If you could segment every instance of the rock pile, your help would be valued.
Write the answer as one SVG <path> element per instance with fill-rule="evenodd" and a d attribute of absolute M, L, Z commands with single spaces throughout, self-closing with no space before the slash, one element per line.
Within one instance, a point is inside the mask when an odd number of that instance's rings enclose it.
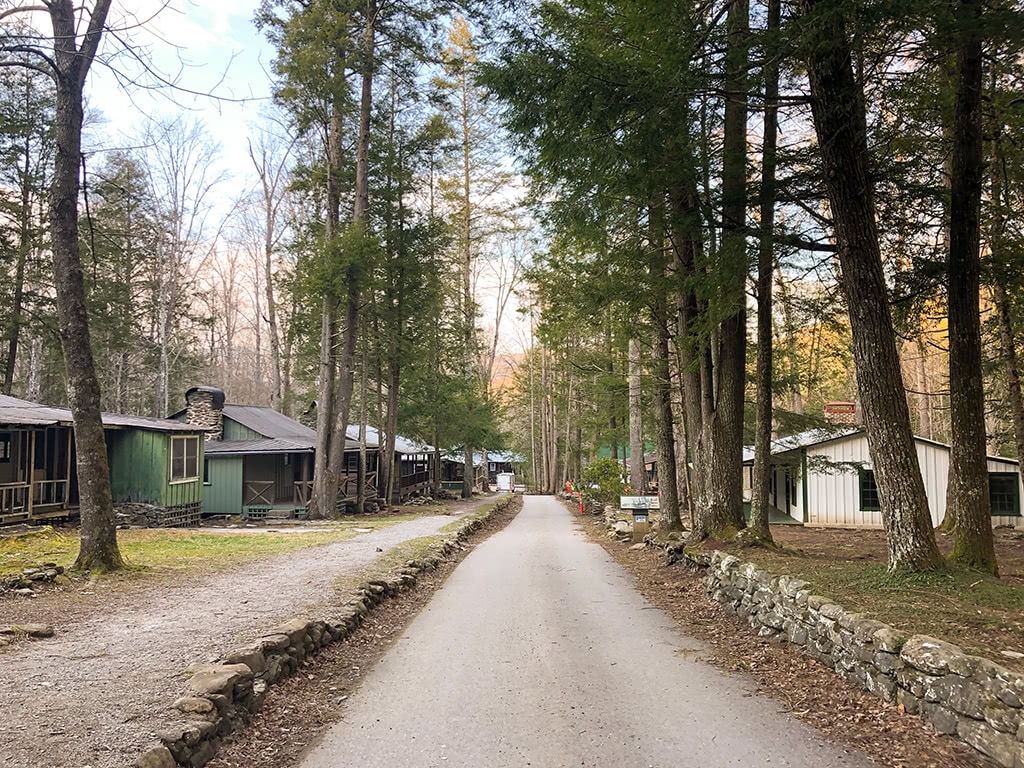
<path fill-rule="evenodd" d="M 984 658 L 966 654 L 957 646 L 922 635 L 909 635 L 861 614 L 848 612 L 828 597 L 811 594 L 806 582 L 787 576 L 776 576 L 734 556 L 716 552 L 710 558 L 705 584 L 710 595 L 729 611 L 745 619 L 762 637 L 799 646 L 803 651 L 874 694 L 928 720 L 940 732 L 959 738 L 1003 768 L 1024 768 L 1024 677 Z"/>
<path fill-rule="evenodd" d="M 70 583 L 68 577 L 64 575 L 65 568 L 54 563 L 43 563 L 42 565 L 25 568 L 19 576 L 7 577 L 0 581 L 0 591 L 12 590 L 29 594 L 34 586 L 47 583 L 56 583 L 62 585 Z"/>
<path fill-rule="evenodd" d="M 358 588 L 349 602 L 333 617 L 323 620 L 296 618 L 268 630 L 251 643 L 229 651 L 213 663 L 192 664 L 185 672 L 190 675 L 187 694 L 174 702 L 171 708 L 171 723 L 157 734 L 160 741 L 134 762 L 135 768 L 175 768 L 179 766 L 201 767 L 213 758 L 223 737 L 247 724 L 252 714 L 259 710 L 269 686 L 295 672 L 301 662 L 332 642 L 346 638 L 357 628 L 372 609 L 385 600 L 415 586 L 420 573 L 434 570 L 451 553 L 462 548 L 466 539 L 486 523 L 486 517 L 477 517 L 463 522 L 454 534 L 433 547 L 430 556 L 422 560 L 409 560 L 404 567 L 382 579 L 368 581 Z M 495 505 L 490 514 L 505 508 L 512 497 L 503 497 Z"/>

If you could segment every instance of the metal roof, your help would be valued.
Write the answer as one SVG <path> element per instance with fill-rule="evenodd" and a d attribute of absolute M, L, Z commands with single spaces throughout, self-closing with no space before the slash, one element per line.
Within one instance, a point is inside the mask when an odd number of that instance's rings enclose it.
<path fill-rule="evenodd" d="M 73 418 L 70 409 L 50 407 L 5 395 L 0 395 L 0 424 L 12 426 L 73 426 Z M 138 416 L 104 413 L 101 420 L 105 428 L 134 428 L 152 431 L 196 433 L 205 431 L 195 426 L 169 420 Z"/>
<path fill-rule="evenodd" d="M 487 461 L 495 463 L 521 463 L 525 462 L 525 458 L 521 455 L 510 452 L 487 452 Z M 461 452 L 447 451 L 442 454 L 442 461 L 446 461 L 458 464 L 464 464 L 464 454 Z M 483 454 L 478 452 L 473 454 L 474 466 L 481 466 L 483 462 Z"/>
<path fill-rule="evenodd" d="M 418 442 L 400 435 L 395 435 L 395 449 L 396 453 L 409 455 L 430 453 L 434 451 L 433 447 L 425 443 Z M 376 427 L 365 425 L 366 444 L 368 448 L 380 448 L 380 433 Z M 359 425 L 349 425 L 346 435 L 349 440 L 358 441 L 359 431 Z"/>
<path fill-rule="evenodd" d="M 291 418 L 274 410 L 267 406 L 253 406 L 226 404 L 223 409 L 224 415 L 241 424 L 251 430 L 267 438 L 281 438 L 293 440 L 300 442 L 309 442 L 310 447 L 315 446 L 316 432 L 310 428 Z"/>
<path fill-rule="evenodd" d="M 864 427 L 826 427 L 814 429 L 777 439 L 772 441 L 770 454 L 774 456 L 835 441 L 847 439 L 865 433 Z M 915 442 L 927 444 L 946 450 L 950 449 L 950 445 L 919 436 L 913 435 Z M 746 465 L 754 461 L 754 446 L 744 446 L 743 453 L 743 460 Z M 988 460 L 1020 465 L 1018 460 L 999 456 L 986 456 Z"/>
<path fill-rule="evenodd" d="M 205 445 L 205 455 L 210 456 L 221 455 L 256 454 L 313 453 L 314 447 L 306 443 L 277 438 L 267 438 L 252 440 L 207 441 Z"/>

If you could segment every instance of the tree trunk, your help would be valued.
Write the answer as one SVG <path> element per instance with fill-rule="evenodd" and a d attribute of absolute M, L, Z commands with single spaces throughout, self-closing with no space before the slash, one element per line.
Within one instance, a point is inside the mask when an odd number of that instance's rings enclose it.
<path fill-rule="evenodd" d="M 630 450 L 629 470 L 630 488 L 633 494 L 645 495 L 648 486 L 644 458 L 644 449 L 642 415 L 640 348 L 639 339 L 630 338 L 628 344 L 628 407 Z"/>
<path fill-rule="evenodd" d="M 980 289 L 980 215 L 983 158 L 981 108 L 982 76 L 982 43 L 979 29 L 981 6 L 979 0 L 960 0 L 957 9 L 959 31 L 958 74 L 954 114 L 948 278 L 949 347 L 951 442 L 945 527 L 952 531 L 954 540 L 950 561 L 997 574 L 988 484 L 984 392 L 982 369 L 979 295 Z"/>
<path fill-rule="evenodd" d="M 358 450 L 356 507 L 359 514 L 364 514 L 366 510 L 366 491 L 367 465 L 366 426 L 368 403 L 367 387 L 368 383 L 368 344 L 364 338 L 361 351 L 359 417 L 358 438 L 359 446 Z"/>
<path fill-rule="evenodd" d="M 774 266 L 774 251 L 773 244 L 775 209 L 777 125 L 779 66 L 776 53 L 768 52 L 764 68 L 764 88 L 765 110 L 764 116 L 760 208 L 760 229 L 757 282 L 757 318 L 756 415 L 751 513 L 747 536 L 766 542 L 773 542 L 769 523 L 769 495 L 771 471 L 771 444 L 773 428 L 773 312 L 772 289 Z M 777 33 L 780 26 L 781 0 L 769 0 L 767 11 L 767 34 L 771 36 Z"/>
<path fill-rule="evenodd" d="M 325 490 L 327 504 L 332 506 L 337 504 L 339 474 L 344 465 L 344 449 L 354 385 L 355 356 L 360 324 L 360 271 L 365 267 L 352 259 L 345 276 L 346 296 L 346 313 L 339 364 L 339 376 L 336 390 L 333 429 L 334 435 L 331 441 Z M 366 16 L 363 42 L 364 58 L 362 66 L 360 106 L 355 170 L 354 199 L 352 225 L 360 237 L 368 237 L 369 165 L 370 122 L 372 106 L 372 93 L 377 15 L 377 0 L 369 0 L 366 4 Z"/>
<path fill-rule="evenodd" d="M 746 281 L 746 125 L 748 109 L 747 74 L 749 39 L 749 6 L 747 0 L 737 0 L 730 4 L 727 18 L 728 44 L 725 60 L 725 99 L 722 175 L 722 238 L 715 261 L 716 312 L 726 317 L 712 332 L 710 342 L 687 352 L 698 364 L 699 385 L 695 387 L 699 403 L 691 401 L 691 412 L 700 414 L 694 454 L 698 493 L 694 534 L 697 539 L 709 537 L 731 538 L 745 525 L 742 503 L 743 398 L 745 381 L 746 339 L 745 285 Z M 689 298 L 684 327 L 691 337 L 700 307 Z M 696 274 L 696 243 L 686 246 L 690 251 L 685 273 Z M 688 188 L 685 198 L 696 198 L 693 190 Z M 691 200 L 684 207 L 691 210 L 697 200 Z"/>
<path fill-rule="evenodd" d="M 335 469 L 330 464 L 336 414 L 337 358 L 337 324 L 338 302 L 331 292 L 325 292 L 322 301 L 320 352 L 318 379 L 317 436 L 313 484 L 309 514 L 310 518 L 328 518 L 336 513 L 337 478 L 330 478 Z M 342 135 L 343 114 L 340 102 L 336 100 L 332 106 L 332 113 L 328 130 L 327 161 L 328 165 L 323 258 L 326 263 L 333 258 L 334 243 L 337 237 L 340 213 L 340 178 L 342 158 Z"/>
<path fill-rule="evenodd" d="M 401 477 L 395 478 L 396 455 L 395 450 L 396 438 L 398 423 L 398 398 L 400 379 L 400 368 L 396 357 L 392 356 L 388 365 L 387 423 L 387 448 L 385 460 L 388 470 L 387 482 L 384 486 L 386 502 L 390 505 L 393 499 L 396 487 L 400 488 Z"/>
<path fill-rule="evenodd" d="M 8 336 L 8 351 L 3 383 L 0 392 L 12 395 L 12 390 L 21 330 L 24 320 L 22 316 L 23 311 L 25 272 L 30 251 L 32 247 L 32 214 L 31 210 L 32 198 L 29 180 L 31 153 L 30 138 L 26 135 L 24 150 L 25 156 L 21 182 L 22 186 L 19 213 L 19 241 L 13 290 L 14 294 Z"/>
<path fill-rule="evenodd" d="M 80 49 L 77 44 L 75 11 L 70 0 L 55 0 L 48 5 L 53 28 L 57 94 L 55 123 L 56 155 L 49 210 L 58 319 L 65 364 L 70 405 L 74 422 L 81 521 L 80 547 L 75 568 L 104 571 L 121 568 L 123 563 L 118 547 L 105 440 L 101 417 L 101 396 L 92 354 L 83 276 L 79 248 L 78 215 L 79 175 L 83 113 L 82 93 L 87 73 L 95 55 L 111 0 L 96 0 Z"/>
<path fill-rule="evenodd" d="M 806 53 L 813 118 L 834 225 L 844 293 L 849 309 L 858 387 L 886 534 L 889 570 L 927 571 L 938 567 L 942 560 L 934 539 L 927 500 L 913 438 L 896 345 L 880 251 L 867 146 L 866 120 L 863 94 L 854 80 L 851 50 L 843 17 L 823 0 L 801 0 L 804 14 L 818 17 L 805 22 L 819 25 L 813 48 Z M 814 13 L 821 6 L 825 7 L 822 13 Z"/>
<path fill-rule="evenodd" d="M 664 531 L 682 530 L 679 506 L 674 428 L 671 401 L 671 393 L 669 337 L 663 305 L 652 313 L 654 328 L 654 409 L 656 426 L 657 470 L 660 517 L 660 526 Z"/>

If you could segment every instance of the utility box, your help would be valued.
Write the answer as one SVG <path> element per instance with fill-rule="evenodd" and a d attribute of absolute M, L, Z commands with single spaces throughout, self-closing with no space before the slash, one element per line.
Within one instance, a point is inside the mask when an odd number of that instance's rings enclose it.
<path fill-rule="evenodd" d="M 498 473 L 496 476 L 496 484 L 499 492 L 514 492 L 515 477 L 514 473 L 508 472 L 506 473 Z"/>

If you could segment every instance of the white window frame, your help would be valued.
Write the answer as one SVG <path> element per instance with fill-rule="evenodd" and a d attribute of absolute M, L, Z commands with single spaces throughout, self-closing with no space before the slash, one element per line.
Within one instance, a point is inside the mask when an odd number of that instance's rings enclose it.
<path fill-rule="evenodd" d="M 188 436 L 172 436 L 170 441 L 169 484 L 175 484 L 193 482 L 200 480 L 200 452 L 198 436 L 186 435 Z M 175 458 L 177 446 L 181 446 L 182 477 L 175 477 Z M 193 473 L 189 475 L 188 458 L 188 445 L 190 441 L 194 443 L 195 447 Z"/>

